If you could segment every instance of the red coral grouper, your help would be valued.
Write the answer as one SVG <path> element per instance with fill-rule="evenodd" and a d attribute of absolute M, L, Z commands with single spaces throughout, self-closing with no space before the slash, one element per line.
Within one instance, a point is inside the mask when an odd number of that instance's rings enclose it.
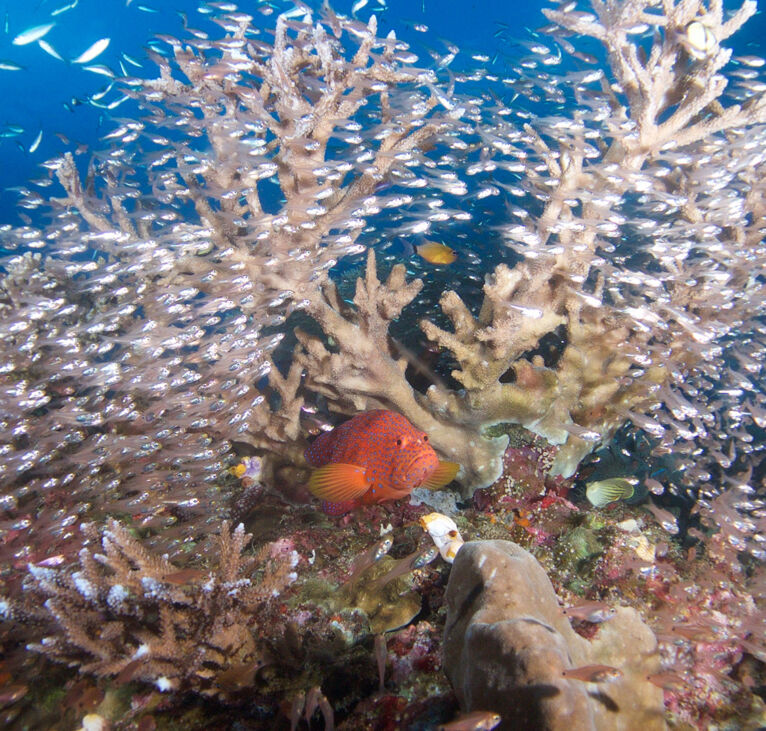
<path fill-rule="evenodd" d="M 404 416 L 389 410 L 375 410 L 359 414 L 332 430 L 319 436 L 306 450 L 305 457 L 309 464 L 315 468 L 308 483 L 309 490 L 324 501 L 322 508 L 325 512 L 340 515 L 362 504 L 373 504 L 405 497 L 416 487 L 436 488 L 447 484 L 454 478 L 459 466 L 455 463 L 440 461 L 428 441 L 428 436 L 413 426 Z"/>

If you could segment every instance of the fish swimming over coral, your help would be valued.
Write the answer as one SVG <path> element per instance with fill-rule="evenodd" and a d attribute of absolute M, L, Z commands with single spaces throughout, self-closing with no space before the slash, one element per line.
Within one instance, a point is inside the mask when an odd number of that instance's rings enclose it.
<path fill-rule="evenodd" d="M 586 621 L 592 623 L 601 623 L 608 620 L 614 616 L 616 612 L 614 608 L 603 602 L 594 601 L 562 608 L 562 613 L 570 619 L 580 621 Z"/>
<path fill-rule="evenodd" d="M 308 484 L 309 491 L 323 500 L 323 510 L 331 514 L 343 514 L 362 504 L 374 504 L 408 496 L 414 487 L 438 488 L 449 483 L 455 476 L 459 467 L 456 463 L 440 461 L 428 441 L 428 436 L 413 426 L 404 416 L 390 410 L 374 410 L 359 414 L 329 432 L 320 435 L 306 450 L 305 459 L 314 468 Z"/>
<path fill-rule="evenodd" d="M 416 252 L 421 258 L 430 263 L 438 265 L 448 265 L 453 263 L 457 260 L 457 255 L 454 250 L 447 246 L 434 241 L 430 241 L 426 240 L 426 242 L 416 247 Z"/>
<path fill-rule="evenodd" d="M 586 485 L 586 496 L 589 502 L 595 507 L 600 508 L 617 501 L 630 499 L 635 494 L 635 485 L 638 481 L 634 478 L 618 477 L 614 477 L 603 480 L 591 482 Z"/>
<path fill-rule="evenodd" d="M 611 666 L 599 664 L 594 664 L 571 669 L 564 669 L 561 674 L 564 678 L 594 683 L 611 682 L 624 676 L 622 671 Z"/>

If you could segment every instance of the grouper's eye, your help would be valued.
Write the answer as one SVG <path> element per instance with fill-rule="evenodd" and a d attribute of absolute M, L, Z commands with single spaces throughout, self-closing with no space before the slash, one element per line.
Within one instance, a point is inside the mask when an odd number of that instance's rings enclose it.
<path fill-rule="evenodd" d="M 396 445 L 398 446 L 402 446 L 403 442 L 403 440 L 401 437 L 396 440 Z"/>
<path fill-rule="evenodd" d="M 429 440 L 428 435 L 425 435 L 424 433 L 423 437 L 422 437 L 424 442 L 428 442 Z"/>

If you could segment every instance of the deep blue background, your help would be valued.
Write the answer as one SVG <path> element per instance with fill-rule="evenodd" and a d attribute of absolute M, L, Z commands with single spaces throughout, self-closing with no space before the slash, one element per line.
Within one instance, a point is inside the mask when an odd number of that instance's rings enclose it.
<path fill-rule="evenodd" d="M 65 58 L 75 58 L 99 38 L 111 37 L 110 47 L 92 63 L 108 65 L 120 76 L 121 54 L 126 53 L 145 65 L 139 70 L 123 61 L 128 74 L 154 76 L 154 67 L 145 59 L 145 43 L 159 32 L 186 38 L 178 12 L 185 12 L 192 27 L 210 30 L 217 37 L 205 14 L 199 12 L 202 2 L 147 0 L 132 0 L 128 6 L 124 0 L 79 0 L 76 7 L 51 18 L 51 12 L 68 4 L 73 0 L 32 0 L 24 5 L 18 0 L 0 0 L 0 59 L 24 66 L 23 71 L 0 71 L 0 131 L 12 125 L 25 129 L 17 136 L 0 138 L 0 223 L 17 223 L 16 208 L 18 194 L 9 188 L 22 185 L 41 174 L 39 163 L 83 144 L 95 150 L 106 146 L 98 139 L 115 127 L 109 118 L 132 117 L 136 112 L 130 101 L 109 112 L 90 105 L 85 99 L 105 88 L 110 81 L 77 65 L 53 59 L 35 43 L 24 46 L 13 46 L 11 40 L 28 27 L 55 21 L 56 25 L 44 38 Z M 463 57 L 479 52 L 492 57 L 502 46 L 508 51 L 507 36 L 524 37 L 524 27 L 533 28 L 546 24 L 540 10 L 551 3 L 498 0 L 387 0 L 387 7 L 379 12 L 380 0 L 370 0 L 357 14 L 366 21 L 372 9 L 378 14 L 383 36 L 393 27 L 400 38 L 417 39 L 418 43 L 444 52 L 443 39 L 459 45 Z M 736 38 L 737 53 L 762 54 L 766 23 L 760 12 Z M 273 0 L 274 14 L 266 17 L 257 12 L 268 4 L 248 0 L 238 3 L 239 10 L 253 14 L 264 28 L 273 28 L 276 12 L 292 7 L 292 2 Z M 337 11 L 349 13 L 352 3 L 347 0 L 332 3 Z M 42 141 L 35 153 L 27 151 L 40 130 L 44 130 Z M 119 98 L 120 92 L 115 88 L 100 101 L 104 104 Z M 427 34 L 414 30 L 414 24 L 427 24 Z M 144 12 L 139 6 L 150 7 L 158 12 Z M 67 137 L 65 142 L 55 132 Z"/>

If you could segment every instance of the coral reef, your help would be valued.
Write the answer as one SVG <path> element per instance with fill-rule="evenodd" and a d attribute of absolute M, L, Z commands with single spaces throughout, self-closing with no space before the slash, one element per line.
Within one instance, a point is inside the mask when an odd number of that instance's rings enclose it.
<path fill-rule="evenodd" d="M 10 518 L 2 527 L 15 552 L 34 550 L 36 527 L 23 521 L 42 504 L 66 511 L 75 499 L 88 506 L 93 520 L 117 514 L 155 532 L 157 547 L 175 554 L 204 535 L 204 521 L 224 518 L 229 493 L 221 483 L 232 441 L 245 442 L 294 462 L 302 462 L 300 366 L 282 376 L 267 357 L 285 335 L 278 330 L 292 310 L 301 310 L 338 259 L 363 249 L 356 241 L 365 219 L 376 210 L 375 188 L 396 169 L 410 173 L 404 161 L 418 146 L 457 124 L 431 100 L 432 74 L 407 63 L 404 43 L 375 37 L 375 16 L 366 27 L 328 12 L 326 24 L 278 19 L 273 46 L 250 39 L 252 17 L 241 14 L 220 17 L 226 36 L 217 41 L 169 39 L 173 58 L 150 52 L 159 67 L 158 79 L 128 79 L 126 91 L 143 105 L 149 116 L 120 126 L 107 136 L 116 146 L 82 176 L 71 154 L 48 164 L 66 193 L 49 201 L 54 219 L 49 231 L 28 226 L 2 231 L 2 247 L 19 255 L 4 258 L 0 295 L 3 346 L 2 397 L 4 465 L 0 477 Z"/>
<path fill-rule="evenodd" d="M 209 5 L 210 35 L 163 36 L 149 53 L 157 76 L 115 81 L 145 116 L 117 120 L 104 149 L 83 165 L 71 154 L 45 162 L 44 191 L 20 188 L 26 224 L 0 227 L 0 571 L 3 581 L 0 678 L 1 721 L 13 721 L 20 708 L 51 709 L 64 698 L 73 715 L 154 729 L 154 717 L 188 728 L 208 728 L 236 702 L 253 729 L 337 715 L 350 728 L 444 723 L 456 709 L 439 656 L 448 565 L 423 552 L 422 504 L 370 506 L 334 522 L 311 507 L 303 456 L 309 437 L 344 416 L 375 407 L 396 410 L 425 432 L 440 455 L 461 464 L 461 493 L 439 501 L 465 539 L 511 539 L 534 552 L 562 596 L 600 602 L 619 593 L 650 622 L 661 643 L 651 671 L 632 669 L 615 628 L 631 626 L 650 645 L 634 613 L 624 608 L 602 628 L 583 621 L 573 636 L 539 567 L 527 557 L 518 582 L 536 578 L 535 632 L 558 637 L 545 661 L 544 680 L 596 725 L 649 706 L 655 723 L 660 685 L 674 723 L 755 724 L 764 677 L 764 427 L 766 97 L 758 57 L 735 58 L 725 44 L 757 11 L 751 0 L 730 11 L 718 0 L 579 0 L 551 10 L 526 59 L 506 72 L 460 64 L 455 46 L 422 62 L 415 46 L 358 19 L 298 3 L 269 30 L 227 2 Z M 623 503 L 596 511 L 578 501 L 584 457 L 617 436 L 612 455 L 591 455 L 603 478 L 632 478 L 661 502 L 649 512 Z M 463 266 L 420 279 L 392 252 L 391 241 L 426 234 L 447 239 Z M 25 619 L 24 634 L 56 619 L 39 652 L 97 677 L 96 681 L 50 674 L 50 686 L 30 682 L 41 656 L 19 658 L 16 631 Z M 558 675 L 568 652 L 586 662 L 617 665 L 625 677 L 604 685 L 599 701 Z M 422 393 L 411 374 L 420 346 L 437 357 Z M 361 560 L 392 530 L 392 553 L 360 571 Z M 220 562 L 209 562 L 211 528 L 220 525 Z M 295 550 L 303 557 L 301 586 L 289 586 Z M 250 556 L 245 529 L 228 530 L 232 517 L 254 534 L 259 550 Z M 464 545 L 452 570 L 456 584 L 472 552 Z M 198 691 L 181 711 L 175 689 Z M 450 655 L 447 673 L 471 671 Z M 22 592 L 27 563 L 35 588 Z"/>
<path fill-rule="evenodd" d="M 305 719 L 312 689 L 320 687 L 339 728 L 432 728 L 455 717 L 459 705 L 447 677 L 455 666 L 443 658 L 442 635 L 447 624 L 446 588 L 452 567 L 440 557 L 407 574 L 413 560 L 430 541 L 421 523 L 431 508 L 400 503 L 367 506 L 348 519 L 329 518 L 309 505 L 286 506 L 277 492 L 264 487 L 243 519 L 257 549 L 244 552 L 289 558 L 295 550 L 302 558 L 296 569 L 300 578 L 245 617 L 265 665 L 252 676 L 237 669 L 207 683 L 196 680 L 185 686 L 210 695 L 163 692 L 136 679 L 85 676 L 47 665 L 44 683 L 29 682 L 44 656 L 16 651 L 20 638 L 65 637 L 46 609 L 40 612 L 39 592 L 22 592 L 29 603 L 6 602 L 4 612 L 26 611 L 24 624 L 5 621 L 0 639 L 0 697 L 9 699 L 4 714 L 29 726 L 45 727 L 66 708 L 66 727 L 78 728 L 84 713 L 96 713 L 118 728 L 134 729 L 136 723 L 156 723 L 156 728 L 209 728 L 236 716 L 247 729 L 286 728 L 296 713 Z M 658 669 L 645 684 L 651 694 L 663 690 L 668 724 L 679 729 L 714 724 L 756 729 L 765 709 L 759 697 L 766 679 L 763 647 L 763 586 L 759 591 L 756 567 L 722 550 L 730 541 L 712 532 L 692 550 L 683 548 L 644 508 L 623 504 L 595 512 L 574 489 L 566 499 L 560 485 L 544 471 L 551 450 L 540 441 L 523 448 L 515 434 L 506 462 L 508 472 L 492 489 L 476 491 L 473 503 L 453 516 L 466 540 L 510 539 L 533 552 L 568 607 L 548 618 L 569 643 L 568 621 L 578 635 L 575 647 L 591 639 L 619 653 L 621 623 L 612 614 L 616 605 L 633 607 L 656 634 L 659 644 L 652 656 Z M 175 570 L 188 584 L 168 588 L 187 591 L 204 582 L 217 563 L 212 549 L 208 560 Z M 623 668 L 620 658 L 599 654 L 588 643 L 582 657 Z M 52 572 L 71 588 L 71 574 L 82 567 Z M 538 578 L 540 567 L 531 562 L 523 565 Z M 312 727 L 321 725 L 321 712 L 314 708 Z M 615 683 L 593 686 L 611 695 Z M 95 537 L 87 546 L 91 553 L 100 552 Z M 127 654 L 135 651 L 136 642 L 128 638 Z M 87 655 L 70 647 L 70 652 L 89 662 Z M 395 568 L 401 575 L 384 582 Z M 149 630 L 159 628 L 151 616 Z"/>
<path fill-rule="evenodd" d="M 570 477 L 585 454 L 627 420 L 670 439 L 685 431 L 677 423 L 697 416 L 704 406 L 680 408 L 676 388 L 689 395 L 688 372 L 705 364 L 720 377 L 723 369 L 710 364 L 724 337 L 752 317 L 762 284 L 749 277 L 748 257 L 759 247 L 763 186 L 745 170 L 725 131 L 748 127 L 760 136 L 766 113 L 763 92 L 738 105 L 721 106 L 727 78 L 718 73 L 732 55 L 721 44 L 756 12 L 750 1 L 725 20 L 721 3 L 666 4 L 593 2 L 594 14 L 573 10 L 545 11 L 553 25 L 545 30 L 558 40 L 570 35 L 591 36 L 605 44 L 610 68 L 568 75 L 575 84 L 576 111 L 571 119 L 545 117 L 516 127 L 503 118 L 475 126 L 485 151 L 481 162 L 467 168 L 469 175 L 484 172 L 518 172 L 522 181 L 507 187 L 524 200 L 512 209 L 522 223 L 502 227 L 503 236 L 522 250 L 526 259 L 511 268 L 501 264 L 485 279 L 483 304 L 477 317 L 454 290 L 443 295 L 440 306 L 453 325 L 450 332 L 425 319 L 421 324 L 427 338 L 451 354 L 458 365 L 451 373 L 463 388 L 455 393 L 434 384 L 422 399 L 405 387 L 384 339 L 386 324 L 417 291 L 405 287 L 403 272 L 395 268 L 386 287 L 377 282 L 370 254 L 366 279 L 358 285 L 354 312 L 342 322 L 336 298 L 314 299 L 309 309 L 339 350 L 332 355 L 314 339 L 306 343 L 308 379 L 328 398 L 362 408 L 393 405 L 432 436 L 432 443 L 462 465 L 466 488 L 487 484 L 498 475 L 500 450 L 481 429 L 500 420 L 519 424 L 561 446 L 551 471 Z M 688 59 L 687 27 L 701 17 L 714 43 L 704 54 Z M 726 169 L 720 188 L 737 198 L 738 224 L 703 187 Z M 562 343 L 560 355 L 550 364 L 536 351 L 541 341 L 557 332 Z M 632 40 L 633 29 L 646 23 L 658 29 L 647 48 Z M 531 81 L 558 101 L 565 99 L 557 80 L 546 74 L 550 87 Z M 635 249 L 629 256 L 611 257 L 621 236 L 630 238 Z M 715 252 L 733 248 L 733 228 L 745 251 L 732 260 Z M 763 167 L 763 155 L 753 155 L 746 169 Z M 741 311 L 738 317 L 722 317 L 721 308 Z M 659 421 L 643 415 L 664 406 Z M 744 340 L 734 346 L 755 353 Z M 525 93 L 523 77 L 514 86 Z M 587 85 L 600 81 L 601 91 Z M 670 220 L 658 223 L 658 212 Z"/>
<path fill-rule="evenodd" d="M 530 104 L 572 104 L 572 117 L 537 115 L 470 95 L 468 76 L 417 67 L 417 55 L 393 33 L 380 39 L 374 14 L 366 25 L 324 9 L 299 20 L 278 16 L 272 44 L 256 39 L 252 16 L 224 9 L 215 19 L 225 36 L 217 40 L 164 38 L 171 52 L 150 54 L 160 69 L 156 79 L 127 79 L 125 91 L 146 109 L 146 118 L 124 122 L 108 135 L 115 147 L 92 162 L 84 178 L 71 155 L 47 163 L 65 191 L 48 202 L 54 216 L 49 228 L 7 227 L 1 244 L 20 255 L 6 259 L 0 292 L 3 344 L 4 498 L 18 550 L 32 551 L 24 518 L 43 503 L 66 511 L 65 490 L 103 514 L 134 515 L 170 553 L 199 537 L 198 516 L 225 518 L 227 491 L 217 486 L 233 442 L 250 443 L 271 466 L 302 460 L 304 400 L 313 390 L 333 412 L 392 407 L 428 433 L 441 454 L 461 464 L 464 495 L 498 477 L 505 440 L 484 431 L 497 421 L 519 424 L 559 446 L 551 471 L 571 476 L 582 457 L 629 419 L 659 438 L 664 450 L 677 440 L 709 439 L 709 390 L 696 384 L 746 380 L 753 395 L 748 410 L 726 419 L 759 418 L 762 395 L 751 379 L 762 337 L 758 324 L 763 284 L 757 275 L 763 202 L 763 94 L 740 84 L 732 91 L 723 72 L 732 55 L 722 44 L 754 14 L 751 1 L 726 18 L 720 3 L 604 3 L 598 0 L 587 15 L 576 9 L 547 11 L 550 37 L 563 54 L 578 53 L 571 38 L 589 36 L 605 46 L 607 65 L 573 74 L 546 72 L 545 84 L 520 68 L 505 82 Z M 469 189 L 477 200 L 508 191 L 511 220 L 497 225 L 496 239 L 525 258 L 487 273 L 478 313 L 458 291 L 444 292 L 440 306 L 452 330 L 424 317 L 423 335 L 452 359 L 457 390 L 435 382 L 423 396 L 406 381 L 407 357 L 389 339 L 389 326 L 423 289 L 398 264 L 381 283 L 374 254 L 388 233 L 377 213 L 390 212 L 398 234 L 421 233 L 449 221 L 471 219 Z M 328 271 L 369 244 L 367 268 L 350 305 L 340 297 Z M 287 316 L 306 312 L 323 331 L 301 326 L 293 365 L 275 367 L 269 357 L 285 335 Z M 688 35 L 692 24 L 702 23 L 713 43 L 690 57 Z M 732 437 L 726 447 L 730 454 L 746 453 L 743 441 Z M 745 369 L 722 366 L 723 349 Z M 642 24 L 657 28 L 650 38 L 633 33 Z M 557 341 L 556 355 L 542 353 L 542 343 Z M 193 483 L 194 497 L 181 495 Z"/>
<path fill-rule="evenodd" d="M 524 728 L 561 729 L 574 727 L 600 729 L 664 728 L 662 692 L 645 679 L 660 669 L 656 639 L 635 610 L 621 607 L 590 642 L 574 633 L 562 611 L 547 575 L 531 554 L 509 541 L 479 541 L 466 543 L 458 554 L 451 572 L 446 596 L 447 610 L 444 641 L 445 668 L 464 711 L 493 710 L 502 715 L 501 729 Z M 621 676 L 596 688 L 580 680 L 571 680 L 561 674 L 567 669 L 599 665 L 615 667 Z"/>
<path fill-rule="evenodd" d="M 274 600 L 295 577 L 294 568 L 298 554 L 271 556 L 272 546 L 267 545 L 254 556 L 242 555 L 251 538 L 240 524 L 232 533 L 224 522 L 218 539 L 219 553 L 217 566 L 211 570 L 181 569 L 147 550 L 120 524 L 112 520 L 101 536 L 102 553 L 93 553 L 89 547 L 81 549 L 79 570 L 71 572 L 30 565 L 36 595 L 46 597 L 43 604 L 58 625 L 58 631 L 29 647 L 56 661 L 80 668 L 81 672 L 102 676 L 119 677 L 121 683 L 134 679 L 152 683 L 161 691 L 193 689 L 202 693 L 217 694 L 252 684 L 255 672 L 265 663 L 267 656 L 253 633 L 253 624 L 266 603 Z"/>

